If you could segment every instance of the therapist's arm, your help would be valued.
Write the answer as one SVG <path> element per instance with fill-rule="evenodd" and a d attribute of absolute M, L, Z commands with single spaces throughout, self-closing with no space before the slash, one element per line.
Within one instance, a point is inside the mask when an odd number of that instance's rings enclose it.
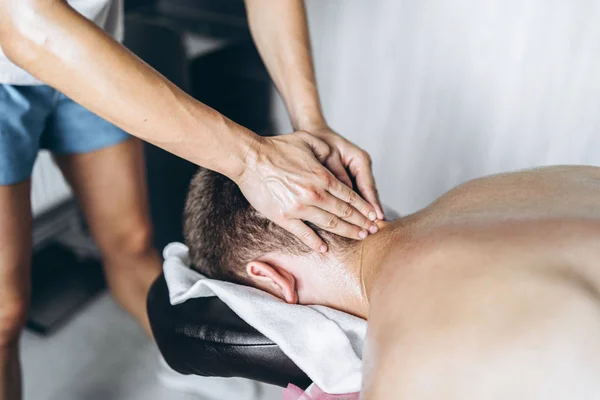
<path fill-rule="evenodd" d="M 270 74 L 285 102 L 293 125 L 296 130 L 306 131 L 326 142 L 332 150 L 326 161 L 326 166 L 343 182 L 352 187 L 348 171 L 355 181 L 360 193 L 376 210 L 378 218 L 384 218 L 377 192 L 372 170 L 370 155 L 330 129 L 323 116 L 314 74 L 305 8 L 303 0 L 245 0 L 252 35 Z"/>
<path fill-rule="evenodd" d="M 254 141 L 254 134 L 228 120 L 214 110 L 194 100 L 73 9 L 64 0 L 0 0 L 0 43 L 7 56 L 15 63 L 42 81 L 58 89 L 85 107 L 137 137 L 157 145 L 197 164 L 208 167 L 229 176 L 234 176 L 242 172 L 244 156 Z M 213 151 L 201 151 L 207 147 Z"/>
<path fill-rule="evenodd" d="M 252 205 L 270 219 L 295 235 L 311 248 L 323 251 L 325 243 L 302 221 L 309 221 L 341 235 L 356 238 L 367 223 L 365 217 L 372 209 L 365 201 L 332 176 L 315 157 L 326 158 L 330 150 L 324 142 L 308 135 L 294 134 L 275 139 L 261 138 L 186 94 L 74 10 L 63 0 L 0 0 L 0 45 L 9 59 L 42 81 L 56 88 L 95 113 L 130 133 L 195 163 L 226 175 L 238 184 Z M 349 227 L 335 223 L 347 209 L 356 210 L 364 219 Z"/>

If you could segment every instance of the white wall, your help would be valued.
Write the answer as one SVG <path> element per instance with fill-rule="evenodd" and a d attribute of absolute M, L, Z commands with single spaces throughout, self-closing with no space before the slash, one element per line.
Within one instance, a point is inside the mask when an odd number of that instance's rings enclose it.
<path fill-rule="evenodd" d="M 570 163 L 600 164 L 600 0 L 307 0 L 317 73 L 326 115 L 334 128 L 370 152 L 374 160 L 376 176 L 383 200 L 403 213 L 416 210 L 456 184 L 480 175 L 545 164 Z M 286 118 L 280 109 L 280 119 Z"/>

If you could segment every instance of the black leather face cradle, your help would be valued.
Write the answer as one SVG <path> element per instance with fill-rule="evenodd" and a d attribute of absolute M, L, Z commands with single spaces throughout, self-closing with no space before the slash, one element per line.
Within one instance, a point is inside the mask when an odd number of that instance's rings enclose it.
<path fill-rule="evenodd" d="M 147 299 L 147 309 L 152 330 L 160 351 L 168 364 L 175 370 L 183 374 L 193 374 L 205 376 L 242 377 L 285 387 L 288 383 L 292 383 L 304 389 L 310 385 L 311 381 L 282 351 L 278 346 L 240 318 L 217 297 L 201 298 L 189 300 L 182 304 L 174 306 L 170 305 L 167 284 L 162 274 L 152 286 Z"/>

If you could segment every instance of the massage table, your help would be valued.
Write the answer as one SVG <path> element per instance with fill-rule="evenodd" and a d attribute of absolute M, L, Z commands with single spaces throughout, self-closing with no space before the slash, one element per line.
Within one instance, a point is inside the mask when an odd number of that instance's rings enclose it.
<path fill-rule="evenodd" d="M 157 345 L 169 367 L 182 374 L 192 374 L 204 376 L 241 377 L 284 387 L 291 383 L 304 389 L 310 385 L 311 381 L 282 351 L 278 346 L 245 322 L 217 297 L 196 298 L 174 306 L 170 305 L 168 290 L 165 279 L 162 274 L 151 287 L 147 300 L 148 316 Z"/>

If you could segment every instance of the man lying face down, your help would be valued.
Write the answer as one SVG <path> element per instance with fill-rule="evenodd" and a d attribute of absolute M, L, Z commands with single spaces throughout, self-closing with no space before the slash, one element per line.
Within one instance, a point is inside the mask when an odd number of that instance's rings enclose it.
<path fill-rule="evenodd" d="M 326 253 L 314 253 L 286 231 L 262 216 L 249 204 L 235 183 L 224 176 L 208 170 L 200 170 L 191 183 L 185 209 L 185 241 L 188 246 L 193 267 L 207 277 L 243 284 L 261 289 L 290 303 L 326 305 L 365 318 L 368 310 L 362 283 L 359 256 L 362 242 L 349 239 L 330 233 L 311 225 L 327 243 L 330 250 Z M 376 241 L 372 235 L 369 241 Z M 381 228 L 386 223 L 379 223 Z"/>
<path fill-rule="evenodd" d="M 351 241 L 317 230 L 329 244 L 330 251 L 324 254 L 311 253 L 281 229 L 255 213 L 232 182 L 212 172 L 203 171 L 193 180 L 186 207 L 185 235 L 194 267 L 207 276 L 258 287 L 291 303 L 323 304 L 369 319 L 364 355 L 364 376 L 361 400 L 412 399 L 503 399 L 600 399 L 600 190 L 600 167 L 561 166 L 490 176 L 462 184 L 419 212 L 381 226 L 379 232 L 362 241 Z"/>

